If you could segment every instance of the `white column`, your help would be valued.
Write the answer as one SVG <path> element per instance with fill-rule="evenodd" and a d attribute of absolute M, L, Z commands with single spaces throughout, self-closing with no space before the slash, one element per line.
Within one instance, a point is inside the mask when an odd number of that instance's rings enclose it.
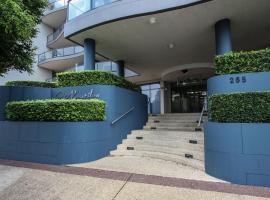
<path fill-rule="evenodd" d="M 160 81 L 160 108 L 161 114 L 164 114 L 165 112 L 165 86 L 164 81 Z"/>

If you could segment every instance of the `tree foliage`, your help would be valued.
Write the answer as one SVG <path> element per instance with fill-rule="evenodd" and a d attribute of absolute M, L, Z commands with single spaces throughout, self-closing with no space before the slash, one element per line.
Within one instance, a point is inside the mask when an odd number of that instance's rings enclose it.
<path fill-rule="evenodd" d="M 35 49 L 32 45 L 32 38 L 36 36 L 37 32 L 37 26 L 39 22 L 42 15 L 43 11 L 47 4 L 47 0 L 1 0 L 0 3 L 0 76 L 3 75 L 10 70 L 26 71 L 30 73 L 32 72 L 32 64 L 34 59 L 34 55 Z"/>

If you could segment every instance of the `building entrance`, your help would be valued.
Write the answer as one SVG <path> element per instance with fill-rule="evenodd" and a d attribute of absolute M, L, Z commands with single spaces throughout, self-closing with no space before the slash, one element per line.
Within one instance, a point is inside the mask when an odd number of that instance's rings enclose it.
<path fill-rule="evenodd" d="M 171 83 L 171 112 L 174 113 L 198 113 L 202 111 L 204 99 L 206 96 L 207 87 L 206 80 L 188 80 L 186 81 L 179 81 Z"/>

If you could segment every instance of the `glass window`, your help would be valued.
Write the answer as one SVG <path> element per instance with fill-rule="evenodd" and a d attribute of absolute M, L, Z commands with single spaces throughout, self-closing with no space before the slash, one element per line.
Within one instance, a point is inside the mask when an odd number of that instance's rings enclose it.
<path fill-rule="evenodd" d="M 142 91 L 142 95 L 143 94 L 147 95 L 149 101 L 148 104 L 148 113 L 155 114 L 160 114 L 160 84 L 156 83 L 152 84 L 144 85 L 141 86 Z"/>

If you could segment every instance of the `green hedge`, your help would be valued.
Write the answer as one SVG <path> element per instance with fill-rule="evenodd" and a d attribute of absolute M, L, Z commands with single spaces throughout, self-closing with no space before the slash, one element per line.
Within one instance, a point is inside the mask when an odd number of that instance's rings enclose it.
<path fill-rule="evenodd" d="M 110 72 L 100 71 L 84 71 L 80 72 L 68 72 L 58 73 L 57 76 L 59 86 L 63 87 L 76 86 L 91 85 L 95 84 L 106 85 L 113 85 L 124 88 L 136 91 L 140 91 L 140 87 L 139 86 L 128 81 L 125 78 L 121 77 L 115 75 Z"/>
<path fill-rule="evenodd" d="M 75 122 L 80 121 L 101 121 L 105 119 L 105 102 L 100 100 L 94 99 L 89 100 L 67 99 L 56 99 L 54 100 L 47 100 L 25 101 L 9 102 L 6 106 L 7 119 L 14 121 L 71 121 Z"/>
<path fill-rule="evenodd" d="M 210 117 L 212 121 L 227 123 L 263 123 L 270 122 L 270 92 L 249 92 L 245 93 L 226 94 L 218 95 L 214 95 L 209 98 L 209 111 Z"/>
<path fill-rule="evenodd" d="M 259 72 L 270 71 L 270 49 L 262 49 L 264 50 L 254 51 L 244 52 L 230 53 L 220 56 L 216 56 L 214 61 L 215 63 L 215 72 L 217 75 L 230 74 L 242 73 L 253 72 Z"/>
<path fill-rule="evenodd" d="M 49 82 L 33 81 L 9 81 L 4 85 L 9 86 L 25 86 L 38 87 L 53 88 L 57 87 L 57 83 L 53 82 Z"/>

